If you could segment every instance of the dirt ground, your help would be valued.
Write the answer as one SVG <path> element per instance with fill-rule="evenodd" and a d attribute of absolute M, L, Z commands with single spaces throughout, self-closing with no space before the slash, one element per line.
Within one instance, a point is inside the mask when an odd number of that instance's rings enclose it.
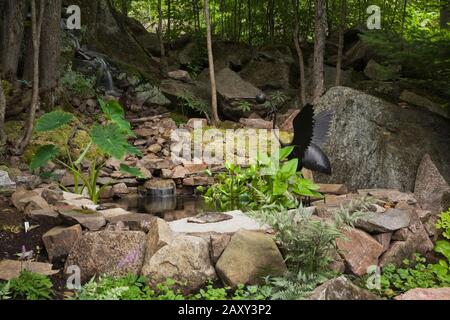
<path fill-rule="evenodd" d="M 19 259 L 19 255 L 22 251 L 23 245 L 26 251 L 33 250 L 33 261 L 44 262 L 49 262 L 47 256 L 42 239 L 43 234 L 53 227 L 52 225 L 37 225 L 35 222 L 29 221 L 32 230 L 29 230 L 26 234 L 24 231 L 24 222 L 28 221 L 25 215 L 17 210 L 11 203 L 10 198 L 0 197 L 0 260 L 7 259 L 15 260 Z M 55 298 L 62 298 L 64 293 L 66 279 L 62 271 L 64 263 L 61 261 L 53 264 L 53 269 L 59 269 L 60 272 L 50 277 L 54 285 Z"/>

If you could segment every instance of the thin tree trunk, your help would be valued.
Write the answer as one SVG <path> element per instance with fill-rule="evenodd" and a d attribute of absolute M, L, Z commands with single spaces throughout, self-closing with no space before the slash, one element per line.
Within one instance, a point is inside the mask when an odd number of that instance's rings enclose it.
<path fill-rule="evenodd" d="M 15 80 L 17 77 L 17 72 L 20 55 L 21 46 L 23 38 L 24 28 L 24 24 L 28 8 L 26 0 L 7 0 L 5 4 L 5 9 L 3 21 L 2 36 L 3 43 L 2 46 L 3 47 L 1 59 L 0 58 L 1 66 L 0 68 L 6 80 Z"/>
<path fill-rule="evenodd" d="M 292 0 L 293 9 L 294 13 L 294 32 L 293 37 L 294 43 L 298 57 L 299 62 L 300 84 L 300 93 L 301 105 L 306 105 L 306 87 L 305 72 L 304 57 L 300 42 L 300 35 L 299 18 L 298 7 L 299 5 L 298 0 Z"/>
<path fill-rule="evenodd" d="M 319 101 L 325 90 L 324 83 L 324 59 L 326 28 L 326 15 L 324 3 L 324 0 L 316 0 L 315 32 L 314 54 L 313 75 L 313 104 L 317 104 Z"/>
<path fill-rule="evenodd" d="M 6 138 L 4 130 L 5 119 L 6 109 L 6 100 L 5 95 L 3 89 L 1 76 L 0 79 L 0 151 L 2 150 L 6 142 Z"/>
<path fill-rule="evenodd" d="M 161 53 L 160 64 L 160 68 L 161 76 L 165 78 L 168 72 L 168 67 L 166 58 L 165 53 L 165 49 L 163 37 L 163 21 L 162 4 L 162 0 L 158 0 L 157 6 L 158 8 L 158 14 L 159 18 L 158 25 L 157 34 Z"/>
<path fill-rule="evenodd" d="M 169 42 L 171 39 L 171 25 L 172 21 L 171 18 L 172 14 L 171 9 L 171 0 L 167 0 L 167 36 L 166 36 Z"/>
<path fill-rule="evenodd" d="M 47 111 L 51 111 L 55 106 L 60 76 L 61 39 L 61 9 L 62 5 L 61 0 L 46 0 L 40 2 L 46 4 L 45 7 L 44 18 L 45 24 L 42 25 L 40 48 L 40 59 L 39 63 L 40 69 L 40 94 L 43 104 L 44 109 Z"/>
<path fill-rule="evenodd" d="M 346 26 L 347 6 L 347 1 L 345 0 L 341 0 L 341 18 L 340 16 L 341 21 L 339 29 L 338 55 L 337 60 L 336 68 L 337 70 L 335 83 L 336 87 L 341 85 L 342 71 L 342 65 L 344 46 L 344 38 Z"/>
<path fill-rule="evenodd" d="M 34 71 L 33 77 L 32 100 L 27 120 L 25 124 L 23 136 L 19 142 L 16 149 L 16 154 L 22 154 L 31 139 L 32 134 L 37 110 L 39 106 L 39 63 L 40 45 L 42 24 L 44 12 L 45 2 L 43 1 L 39 1 L 39 13 L 37 13 L 37 9 L 36 0 L 31 0 L 32 35 L 33 35 L 34 63 L 33 69 Z"/>
<path fill-rule="evenodd" d="M 211 26 L 210 21 L 209 0 L 205 0 L 205 20 L 206 24 L 207 42 L 208 56 L 209 64 L 209 68 L 211 87 L 211 98 L 212 118 L 215 123 L 219 122 L 220 120 L 218 113 L 217 96 L 216 85 L 213 54 L 212 45 Z"/>

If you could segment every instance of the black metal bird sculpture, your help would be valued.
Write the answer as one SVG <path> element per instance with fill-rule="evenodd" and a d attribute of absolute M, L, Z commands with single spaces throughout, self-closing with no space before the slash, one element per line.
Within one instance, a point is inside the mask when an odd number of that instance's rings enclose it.
<path fill-rule="evenodd" d="M 320 147 L 325 141 L 328 135 L 331 122 L 334 113 L 330 111 L 324 111 L 315 115 L 313 105 L 307 104 L 293 120 L 294 136 L 293 140 L 291 144 L 294 145 L 294 149 L 289 158 L 298 158 L 299 160 L 298 170 L 305 168 L 317 172 L 331 175 L 332 171 L 331 165 L 329 159 Z M 268 100 L 264 94 L 260 94 L 256 98 L 257 103 L 264 103 Z M 274 106 L 272 105 L 271 112 L 273 113 Z"/>

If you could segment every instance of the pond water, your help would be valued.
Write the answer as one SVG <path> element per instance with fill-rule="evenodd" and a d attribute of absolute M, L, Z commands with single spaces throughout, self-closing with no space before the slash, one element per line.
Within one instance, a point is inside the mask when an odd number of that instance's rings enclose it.
<path fill-rule="evenodd" d="M 117 201 L 118 204 L 125 209 L 137 213 L 146 213 L 155 215 L 167 221 L 173 221 L 185 218 L 192 217 L 204 212 L 217 211 L 213 206 L 205 203 L 203 197 L 190 195 L 179 195 L 171 197 L 146 197 L 138 195 L 134 195 Z"/>

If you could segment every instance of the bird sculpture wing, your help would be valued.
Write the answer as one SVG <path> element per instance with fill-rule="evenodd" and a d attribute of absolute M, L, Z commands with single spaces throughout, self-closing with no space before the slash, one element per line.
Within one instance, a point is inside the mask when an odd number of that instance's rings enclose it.
<path fill-rule="evenodd" d="M 302 167 L 324 173 L 331 174 L 331 166 L 328 158 L 319 146 L 323 144 L 327 138 L 331 122 L 334 113 L 330 111 L 324 111 L 314 116 L 314 111 L 313 106 L 308 104 L 302 110 L 294 119 L 293 123 L 294 131 L 294 138 L 292 143 L 295 147 L 295 148 L 291 156 L 299 159 L 299 171 Z"/>

